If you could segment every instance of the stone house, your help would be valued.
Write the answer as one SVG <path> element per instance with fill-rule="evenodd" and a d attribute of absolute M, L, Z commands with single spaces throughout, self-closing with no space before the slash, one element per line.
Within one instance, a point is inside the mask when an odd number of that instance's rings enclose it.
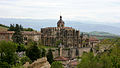
<path fill-rule="evenodd" d="M 0 31 L 0 42 L 1 40 L 12 41 L 12 36 L 14 32 L 15 31 Z"/>
<path fill-rule="evenodd" d="M 28 44 L 26 43 L 30 40 L 35 41 L 37 42 L 41 40 L 41 33 L 40 32 L 32 31 L 24 31 L 22 32 L 23 36 L 23 39 L 25 44 Z"/>
<path fill-rule="evenodd" d="M 36 41 L 37 42 L 41 40 L 41 33 L 40 32 L 32 31 L 22 31 L 24 43 L 25 43 L 26 45 L 29 40 Z M 3 40 L 8 41 L 12 41 L 12 37 L 14 33 L 14 31 L 3 31 L 1 32 L 0 33 L 0 41 Z"/>
<path fill-rule="evenodd" d="M 60 56 L 53 59 L 56 61 L 60 61 L 64 67 L 65 68 L 69 67 L 68 66 L 69 60 L 70 59 L 62 56 Z"/>

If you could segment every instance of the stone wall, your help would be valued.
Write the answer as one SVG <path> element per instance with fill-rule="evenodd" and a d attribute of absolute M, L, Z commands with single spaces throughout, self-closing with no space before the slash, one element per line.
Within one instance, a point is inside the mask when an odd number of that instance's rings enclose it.
<path fill-rule="evenodd" d="M 82 56 L 83 52 L 89 52 L 91 48 L 89 47 L 86 47 L 82 48 L 72 48 L 68 49 L 64 48 L 62 50 L 62 56 L 72 58 L 74 58 L 78 56 Z M 53 54 L 54 58 L 59 56 L 59 49 L 54 49 Z"/>
<path fill-rule="evenodd" d="M 83 56 L 81 55 L 85 52 L 90 52 L 91 48 L 87 47 L 88 48 L 80 48 L 79 51 L 79 56 Z"/>

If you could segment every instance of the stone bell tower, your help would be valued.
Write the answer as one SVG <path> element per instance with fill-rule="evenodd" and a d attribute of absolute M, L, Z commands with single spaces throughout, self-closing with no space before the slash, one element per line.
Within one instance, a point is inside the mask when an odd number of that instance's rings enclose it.
<path fill-rule="evenodd" d="M 64 27 L 64 21 L 62 20 L 62 16 L 60 16 L 60 19 L 57 23 L 57 27 Z"/>

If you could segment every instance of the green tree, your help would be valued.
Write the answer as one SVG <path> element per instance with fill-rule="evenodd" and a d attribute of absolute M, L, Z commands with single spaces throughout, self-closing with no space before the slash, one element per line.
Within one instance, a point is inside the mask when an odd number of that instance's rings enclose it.
<path fill-rule="evenodd" d="M 22 64 L 18 63 L 16 64 L 10 67 L 13 68 L 24 68 Z"/>
<path fill-rule="evenodd" d="M 13 41 L 14 42 L 20 44 L 24 43 L 23 42 L 23 36 L 21 32 L 19 31 L 15 31 L 15 32 L 12 37 Z"/>
<path fill-rule="evenodd" d="M 111 50 L 110 55 L 113 67 L 116 68 L 120 68 L 120 39 L 117 39 L 117 42 L 116 40 L 114 46 Z"/>
<path fill-rule="evenodd" d="M 6 62 L 11 65 L 15 64 L 17 59 L 17 55 L 15 54 L 16 50 L 16 44 L 12 42 L 1 41 L 0 44 L 0 62 Z"/>
<path fill-rule="evenodd" d="M 61 42 L 63 41 L 60 40 L 56 41 L 56 46 L 60 45 L 60 43 L 63 43 Z"/>
<path fill-rule="evenodd" d="M 13 41 L 14 42 L 20 44 L 24 43 L 23 42 L 23 36 L 21 32 L 23 29 L 24 28 L 20 25 L 16 24 L 17 25 L 13 27 L 15 28 L 11 28 L 14 26 L 12 25 L 9 30 L 12 31 L 16 31 L 15 32 L 12 37 Z M 12 30 L 12 29 L 13 29 L 14 30 Z"/>
<path fill-rule="evenodd" d="M 42 57 L 45 57 L 46 56 L 46 52 L 45 48 L 42 48 Z"/>
<path fill-rule="evenodd" d="M 24 31 L 24 29 L 22 25 L 19 25 L 19 29 L 22 31 Z"/>
<path fill-rule="evenodd" d="M 53 61 L 54 63 L 53 56 L 52 51 L 53 50 L 49 49 L 47 55 L 47 60 L 51 65 L 52 63 Z"/>
<path fill-rule="evenodd" d="M 10 68 L 10 65 L 6 62 L 0 62 L 0 68 Z"/>
<path fill-rule="evenodd" d="M 97 56 L 96 58 L 92 52 L 88 53 L 84 53 L 82 56 L 82 59 L 79 65 L 78 64 L 78 68 L 102 68 L 102 66 L 99 62 Z"/>
<path fill-rule="evenodd" d="M 35 31 L 31 28 L 24 28 L 24 31 Z"/>
<path fill-rule="evenodd" d="M 32 61 L 33 63 L 33 61 L 39 59 L 37 58 L 41 58 L 41 51 L 38 47 L 37 45 L 33 45 L 29 47 L 26 51 L 26 56 L 28 56 Z"/>
<path fill-rule="evenodd" d="M 32 62 L 29 57 L 25 56 L 26 57 L 22 57 L 20 60 L 22 64 L 22 65 L 26 63 L 27 62 L 31 63 Z"/>
<path fill-rule="evenodd" d="M 15 31 L 15 27 L 14 24 L 10 24 L 10 26 L 8 30 L 9 31 Z"/>
<path fill-rule="evenodd" d="M 64 68 L 61 62 L 57 61 L 56 61 L 51 64 L 51 68 Z"/>
<path fill-rule="evenodd" d="M 19 45 L 17 45 L 17 49 L 16 52 L 26 51 L 24 50 L 26 50 L 25 45 L 21 44 Z"/>
<path fill-rule="evenodd" d="M 78 68 L 120 68 L 120 38 L 116 38 L 114 39 L 105 39 L 100 42 L 97 46 L 97 49 L 96 49 L 98 53 L 95 57 L 92 52 L 92 50 L 90 53 L 86 53 L 82 55 L 82 59 L 79 65 L 78 64 Z M 103 53 L 101 50 L 102 49 L 103 50 L 104 49 Z"/>
<path fill-rule="evenodd" d="M 101 55 L 99 59 L 100 63 L 101 61 L 102 67 L 103 68 L 112 68 L 112 64 L 110 56 L 106 53 L 105 53 Z"/>

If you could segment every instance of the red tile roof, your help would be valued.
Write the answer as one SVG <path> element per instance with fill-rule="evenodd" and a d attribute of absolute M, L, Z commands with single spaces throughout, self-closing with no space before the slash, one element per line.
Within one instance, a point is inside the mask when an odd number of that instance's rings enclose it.
<path fill-rule="evenodd" d="M 13 34 L 15 32 L 13 31 L 0 31 L 0 34 Z"/>
<path fill-rule="evenodd" d="M 71 27 L 62 27 L 65 28 L 73 28 Z"/>
<path fill-rule="evenodd" d="M 89 41 L 100 41 L 95 37 L 91 37 L 90 36 Z"/>
<path fill-rule="evenodd" d="M 33 34 L 42 34 L 40 32 L 32 31 L 23 31 L 23 34 L 28 34 L 26 35 Z"/>
<path fill-rule="evenodd" d="M 41 29 L 55 29 L 59 28 L 64 29 L 74 29 L 71 27 L 48 27 L 44 28 Z"/>
<path fill-rule="evenodd" d="M 70 65 L 75 66 L 79 65 L 78 64 L 78 61 L 72 61 L 71 60 Z"/>
<path fill-rule="evenodd" d="M 53 60 L 58 61 L 65 61 L 69 60 L 69 59 L 62 56 L 58 56 L 60 57 L 57 57 Z"/>
<path fill-rule="evenodd" d="M 30 31 L 22 31 L 23 34 L 42 34 L 40 32 Z M 15 32 L 13 31 L 0 31 L 0 34 L 13 34 Z"/>

